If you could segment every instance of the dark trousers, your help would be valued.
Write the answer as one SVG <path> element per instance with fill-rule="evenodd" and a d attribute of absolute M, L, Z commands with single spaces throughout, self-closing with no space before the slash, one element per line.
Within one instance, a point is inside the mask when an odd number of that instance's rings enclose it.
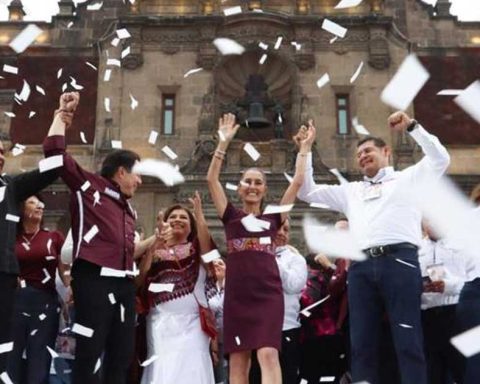
<path fill-rule="evenodd" d="M 282 350 L 279 356 L 282 373 L 282 384 L 298 384 L 298 374 L 300 362 L 300 346 L 299 344 L 300 328 L 294 329 L 282 332 Z M 249 381 L 250 384 L 261 384 L 261 372 L 256 353 L 252 353 L 252 358 Z"/>
<path fill-rule="evenodd" d="M 0 272 L 0 306 L 1 310 L 0 321 L 0 345 L 6 343 L 13 341 L 12 339 L 11 330 L 15 299 L 15 293 L 17 286 L 17 277 L 16 275 Z M 0 353 L 0 373 L 5 372 L 7 368 L 7 361 L 8 353 Z"/>
<path fill-rule="evenodd" d="M 453 384 L 453 373 L 455 370 L 455 352 L 450 342 L 450 338 L 454 336 L 454 331 L 456 315 L 456 305 L 449 305 L 447 306 L 439 306 L 422 311 L 422 319 L 424 336 L 425 354 L 427 365 L 427 371 L 429 384 Z"/>
<path fill-rule="evenodd" d="M 310 339 L 301 344 L 301 352 L 300 379 L 304 379 L 309 383 L 318 383 L 321 377 L 331 376 L 335 377 L 334 384 L 339 383 L 341 378 L 347 370 L 346 345 L 345 338 L 341 333 L 334 335 L 328 335 L 320 336 L 314 339 Z"/>
<path fill-rule="evenodd" d="M 50 370 L 51 356 L 46 346 L 54 350 L 59 324 L 59 303 L 57 293 L 31 287 L 17 288 L 12 333 L 14 344 L 13 350 L 8 357 L 8 373 L 11 379 L 15 383 L 38 384 L 47 384 Z M 22 358 L 25 352 L 26 359 Z"/>
<path fill-rule="evenodd" d="M 72 288 L 74 296 L 76 323 L 94 330 L 92 337 L 77 335 L 76 352 L 73 373 L 73 384 L 80 384 L 126 384 L 128 366 L 133 358 L 134 348 L 135 314 L 135 287 L 132 279 L 100 276 L 101 267 L 77 258 L 73 266 L 72 273 Z M 101 368 L 98 372 L 94 373 L 97 362 L 103 356 Z M 110 293 L 114 295 L 116 303 L 112 304 L 108 297 Z M 122 304 L 124 308 L 124 319 L 121 318 L 121 308 Z M 102 372 L 102 379 L 99 372 Z"/>
<path fill-rule="evenodd" d="M 382 256 L 355 263 L 350 267 L 348 275 L 348 293 L 350 320 L 350 328 L 352 355 L 352 376 L 354 381 L 367 381 L 371 384 L 378 384 L 379 336 L 382 318 L 385 310 L 389 318 L 394 345 L 403 384 L 427 384 L 426 369 L 423 348 L 423 338 L 421 324 L 420 302 L 422 290 L 422 282 L 416 249 L 399 249 L 398 251 Z"/>
<path fill-rule="evenodd" d="M 480 325 L 480 277 L 474 280 L 465 284 L 461 292 L 459 302 L 457 306 L 457 316 L 458 326 L 457 333 L 461 333 Z M 480 383 L 480 353 L 477 354 L 467 359 L 465 363 L 466 364 L 463 376 L 463 384 L 476 384 Z"/>

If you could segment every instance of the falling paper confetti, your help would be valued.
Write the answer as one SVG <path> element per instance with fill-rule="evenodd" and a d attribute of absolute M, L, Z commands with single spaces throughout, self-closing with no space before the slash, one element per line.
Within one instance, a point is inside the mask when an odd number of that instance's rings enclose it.
<path fill-rule="evenodd" d="M 109 59 L 108 58 L 106 66 L 107 65 L 121 67 L 121 61 L 117 59 Z"/>
<path fill-rule="evenodd" d="M 18 68 L 13 66 L 7 65 L 9 64 L 4 64 L 3 69 L 4 72 L 14 74 L 18 74 Z"/>
<path fill-rule="evenodd" d="M 242 9 L 241 6 L 235 6 L 233 7 L 225 8 L 223 11 L 225 16 L 231 16 L 237 14 L 242 13 Z"/>
<path fill-rule="evenodd" d="M 300 314 L 302 314 L 307 317 L 308 317 L 312 314 L 309 311 L 314 308 L 318 306 L 330 298 L 330 295 L 327 295 L 327 296 L 312 304 L 308 306 L 301 311 L 300 310 Z"/>
<path fill-rule="evenodd" d="M 46 95 L 45 90 L 41 87 L 37 85 L 36 84 L 36 88 L 37 92 L 38 92 L 45 96 Z"/>
<path fill-rule="evenodd" d="M 281 36 L 279 36 L 276 41 L 275 46 L 274 44 L 274 49 L 277 50 L 279 49 L 282 43 L 283 39 L 283 37 Z"/>
<path fill-rule="evenodd" d="M 126 39 L 131 37 L 131 36 L 127 29 L 123 28 L 124 29 L 118 29 L 116 32 L 117 35 L 119 39 Z"/>
<path fill-rule="evenodd" d="M 239 44 L 235 41 L 227 38 L 216 38 L 213 42 L 213 43 L 218 50 L 219 50 L 222 55 L 240 55 L 244 53 L 245 49 L 244 47 Z"/>
<path fill-rule="evenodd" d="M 126 271 L 122 270 L 119 270 L 106 267 L 102 267 L 100 273 L 101 276 L 111 277 L 115 277 L 124 278 L 126 275 Z"/>
<path fill-rule="evenodd" d="M 415 97 L 426 82 L 430 76 L 429 74 L 414 54 L 410 54 L 403 62 L 397 72 L 382 92 L 381 96 L 381 100 L 388 105 L 400 110 L 406 110 Z"/>
<path fill-rule="evenodd" d="M 323 29 L 341 38 L 342 38 L 346 35 L 347 31 L 347 29 L 334 22 L 333 22 L 328 19 L 324 19 L 323 23 L 322 24 L 322 29 Z"/>
<path fill-rule="evenodd" d="M 19 95 L 15 94 L 16 97 L 20 100 L 26 102 L 28 99 L 30 95 L 31 91 L 31 89 L 27 81 L 25 80 L 24 80 L 22 89 Z"/>
<path fill-rule="evenodd" d="M 108 298 L 110 302 L 112 305 L 116 303 L 116 301 L 115 297 L 113 293 L 109 293 L 108 296 Z"/>
<path fill-rule="evenodd" d="M 202 68 L 194 68 L 196 69 L 192 69 L 188 71 L 184 74 L 184 78 L 186 78 L 191 75 L 201 71 L 204 69 Z"/>
<path fill-rule="evenodd" d="M 480 81 L 477 80 L 471 84 L 454 99 L 454 102 L 458 105 L 474 119 L 480 124 L 480 110 L 479 106 L 480 94 Z"/>
<path fill-rule="evenodd" d="M 96 66 L 91 63 L 87 61 L 85 62 L 86 64 L 87 65 L 96 71 L 98 70 Z"/>
<path fill-rule="evenodd" d="M 360 73 L 363 67 L 364 63 L 363 61 L 362 61 L 357 68 L 355 72 L 352 76 L 350 80 L 351 85 L 356 80 Z"/>
<path fill-rule="evenodd" d="M 213 261 L 221 258 L 221 256 L 217 249 L 214 249 L 209 252 L 205 254 L 201 255 L 201 257 L 204 263 L 209 263 Z"/>
<path fill-rule="evenodd" d="M 89 338 L 93 336 L 94 330 L 77 323 L 74 323 L 74 324 L 71 330 L 72 330 L 72 332 Z"/>
<path fill-rule="evenodd" d="M 152 130 L 150 133 L 148 141 L 149 144 L 154 145 L 155 145 L 159 134 L 157 131 Z"/>
<path fill-rule="evenodd" d="M 154 293 L 167 292 L 172 292 L 174 288 L 175 284 L 170 283 L 166 284 L 160 283 L 150 283 L 149 287 L 148 288 L 149 291 Z"/>
<path fill-rule="evenodd" d="M 335 36 L 329 40 L 329 43 L 332 44 L 336 41 L 338 40 L 338 36 Z"/>
<path fill-rule="evenodd" d="M 62 76 L 63 72 L 63 68 L 60 68 L 57 72 L 57 79 L 61 79 L 59 78 Z"/>
<path fill-rule="evenodd" d="M 6 186 L 1 186 L 0 189 L 0 203 L 3 202 L 5 194 Z"/>
<path fill-rule="evenodd" d="M 63 155 L 56 155 L 40 160 L 38 164 L 38 165 L 40 173 L 42 173 L 53 169 L 58 168 L 63 166 Z"/>
<path fill-rule="evenodd" d="M 70 76 L 71 81 L 70 84 L 75 90 L 80 90 L 84 89 L 84 87 L 78 84 L 77 85 L 76 79 Z"/>
<path fill-rule="evenodd" d="M 251 143 L 246 143 L 243 149 L 252 159 L 255 163 L 260 157 L 260 154 L 256 149 Z"/>
<path fill-rule="evenodd" d="M 267 57 L 267 54 L 263 54 L 260 59 L 259 62 L 260 65 L 263 65 L 267 59 L 268 55 Z"/>
<path fill-rule="evenodd" d="M 0 354 L 1 354 L 12 351 L 14 343 L 12 342 L 6 342 L 8 343 L 4 343 L 0 344 Z"/>
<path fill-rule="evenodd" d="M 145 159 L 140 162 L 135 164 L 133 168 L 133 172 L 143 175 L 155 177 L 161 180 L 168 186 L 172 186 L 178 184 L 183 183 L 185 180 L 183 176 L 172 164 L 154 159 Z"/>
<path fill-rule="evenodd" d="M 266 50 L 268 49 L 268 44 L 262 43 L 264 42 L 259 42 L 259 44 L 258 44 L 261 49 Z"/>
<path fill-rule="evenodd" d="M 111 45 L 115 47 L 117 47 L 121 40 L 117 37 L 116 37 L 111 41 Z"/>
<path fill-rule="evenodd" d="M 145 367 L 149 365 L 154 362 L 154 361 L 158 359 L 159 356 L 156 355 L 152 355 L 152 356 L 140 364 L 143 367 Z"/>
<path fill-rule="evenodd" d="M 161 150 L 164 154 L 172 160 L 178 159 L 176 158 L 178 157 L 177 155 L 169 146 L 165 145 Z"/>
<path fill-rule="evenodd" d="M 86 137 L 85 138 L 85 134 L 82 130 L 80 133 L 80 135 L 81 141 L 85 144 L 87 144 L 88 143 Z"/>
<path fill-rule="evenodd" d="M 112 72 L 112 70 L 110 69 L 106 69 L 104 75 L 104 82 L 106 82 L 110 81 L 111 76 Z"/>
<path fill-rule="evenodd" d="M 439 96 L 456 96 L 460 95 L 463 90 L 455 89 L 445 89 L 440 91 L 436 94 Z"/>
<path fill-rule="evenodd" d="M 271 224 L 269 221 L 258 219 L 254 216 L 254 215 L 250 214 L 241 219 L 241 222 L 245 229 L 250 232 L 262 232 L 269 229 Z"/>
<path fill-rule="evenodd" d="M 352 120 L 352 125 L 357 133 L 357 134 L 362 135 L 370 135 L 369 131 L 362 125 L 359 123 L 358 118 L 359 117 L 354 117 Z"/>
<path fill-rule="evenodd" d="M 238 190 L 238 186 L 234 184 L 227 182 L 225 186 L 227 190 L 236 191 Z"/>
<path fill-rule="evenodd" d="M 329 74 L 327 73 L 325 73 L 317 82 L 317 86 L 319 89 L 326 85 L 330 80 Z"/>
<path fill-rule="evenodd" d="M 131 52 L 131 50 L 130 46 L 126 48 L 121 52 L 121 59 L 123 59 L 128 56 Z"/>
<path fill-rule="evenodd" d="M 341 0 L 335 7 L 335 9 L 341 9 L 345 8 L 354 7 L 358 6 L 363 0 Z"/>
<path fill-rule="evenodd" d="M 122 149 L 122 144 L 121 140 L 111 140 L 111 145 L 113 149 Z"/>
<path fill-rule="evenodd" d="M 131 105 L 130 106 L 132 110 L 135 110 L 138 106 L 138 102 L 134 97 L 132 94 L 129 94 L 131 102 Z"/>
<path fill-rule="evenodd" d="M 29 115 L 29 119 L 30 119 L 36 115 L 36 112 L 34 111 L 30 111 Z"/>
<path fill-rule="evenodd" d="M 12 380 L 10 378 L 7 372 L 4 372 L 0 374 L 0 378 L 3 382 L 5 384 L 14 384 Z"/>
<path fill-rule="evenodd" d="M 106 97 L 105 97 L 104 101 L 104 105 L 106 112 L 111 113 L 110 106 L 110 98 Z"/>
<path fill-rule="evenodd" d="M 13 112 L 12 112 L 7 111 L 3 113 L 8 117 L 13 118 L 16 116 Z"/>
<path fill-rule="evenodd" d="M 98 235 L 99 230 L 97 226 L 98 225 L 93 225 L 87 233 L 83 236 L 83 240 L 88 243 L 90 243 L 90 242 L 97 233 Z"/>
<path fill-rule="evenodd" d="M 10 42 L 9 46 L 17 53 L 21 53 L 31 45 L 38 37 L 43 31 L 34 24 L 30 24 L 25 28 Z"/>
<path fill-rule="evenodd" d="M 101 9 L 103 5 L 103 1 L 101 2 L 88 5 L 87 6 L 87 10 L 90 11 L 96 11 Z"/>
<path fill-rule="evenodd" d="M 451 344 L 458 350 L 466 357 L 468 358 L 475 355 L 480 352 L 480 326 L 477 326 L 452 338 L 451 339 Z"/>
<path fill-rule="evenodd" d="M 264 210 L 263 214 L 266 215 L 266 214 L 270 214 L 285 213 L 291 211 L 294 205 L 295 204 L 277 205 L 273 205 L 269 204 Z"/>

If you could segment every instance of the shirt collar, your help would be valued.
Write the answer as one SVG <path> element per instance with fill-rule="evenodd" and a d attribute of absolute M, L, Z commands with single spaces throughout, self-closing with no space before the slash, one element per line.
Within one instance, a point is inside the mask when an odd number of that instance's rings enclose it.
<path fill-rule="evenodd" d="M 382 181 L 386 181 L 383 179 L 391 179 L 395 172 L 393 167 L 392 166 L 388 166 L 383 168 L 382 168 L 378 171 L 376 175 L 371 178 L 370 177 L 364 176 L 364 181 L 372 183 L 377 183 Z"/>

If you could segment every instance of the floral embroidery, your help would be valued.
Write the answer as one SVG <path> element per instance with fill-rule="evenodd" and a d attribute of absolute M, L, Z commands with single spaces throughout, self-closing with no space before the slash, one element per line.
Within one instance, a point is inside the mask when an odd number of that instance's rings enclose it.
<path fill-rule="evenodd" d="M 228 253 L 244 251 L 250 250 L 255 251 L 268 253 L 274 255 L 275 253 L 275 245 L 273 242 L 269 244 L 260 244 L 260 238 L 238 238 L 236 239 L 231 239 L 227 241 L 227 247 Z"/>

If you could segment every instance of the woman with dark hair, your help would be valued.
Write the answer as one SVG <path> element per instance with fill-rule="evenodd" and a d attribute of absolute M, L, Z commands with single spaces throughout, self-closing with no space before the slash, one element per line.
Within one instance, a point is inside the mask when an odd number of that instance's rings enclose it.
<path fill-rule="evenodd" d="M 200 195 L 196 192 L 194 198 L 190 199 L 193 206 L 193 212 L 181 205 L 173 205 L 157 219 L 157 240 L 144 258 L 140 268 L 140 276 L 145 275 L 144 288 L 149 310 L 146 320 L 147 348 L 147 359 L 155 359 L 144 370 L 141 383 L 146 384 L 154 383 L 159 384 L 214 384 L 213 368 L 209 350 L 209 337 L 202 329 L 200 315 L 200 305 L 204 308 L 208 306 L 205 293 L 206 270 L 202 264 L 200 256 L 212 250 L 212 244 L 202 209 Z"/>
<path fill-rule="evenodd" d="M 207 180 L 211 196 L 219 216 L 224 223 L 228 248 L 224 308 L 224 345 L 225 353 L 230 354 L 230 384 L 248 384 L 251 351 L 257 350 L 257 356 L 261 370 L 262 384 L 281 384 L 282 378 L 279 360 L 284 312 L 283 290 L 275 254 L 275 237 L 287 214 L 262 214 L 262 205 L 267 189 L 265 174 L 257 168 L 248 169 L 243 173 L 237 191 L 242 204 L 242 209 L 235 208 L 228 200 L 219 179 L 222 162 L 229 144 L 239 128 L 232 113 L 222 116 L 219 122 L 219 142 L 212 159 L 208 173 Z M 284 205 L 292 204 L 301 185 L 302 179 L 297 171 L 293 180 L 284 194 L 280 204 Z"/>
<path fill-rule="evenodd" d="M 16 294 L 16 300 L 13 324 L 13 350 L 8 357 L 8 373 L 13 382 L 31 384 L 36 383 L 43 384 L 48 382 L 51 357 L 47 347 L 53 350 L 58 329 L 59 315 L 59 302 L 55 284 L 57 268 L 64 285 L 68 287 L 70 283 L 70 277 L 66 272 L 69 268 L 60 262 L 60 253 L 65 238 L 59 231 L 50 231 L 41 227 L 44 209 L 44 203 L 36 196 L 31 196 L 22 203 L 22 213 L 17 232 L 15 251 L 20 266 L 19 285 Z"/>

